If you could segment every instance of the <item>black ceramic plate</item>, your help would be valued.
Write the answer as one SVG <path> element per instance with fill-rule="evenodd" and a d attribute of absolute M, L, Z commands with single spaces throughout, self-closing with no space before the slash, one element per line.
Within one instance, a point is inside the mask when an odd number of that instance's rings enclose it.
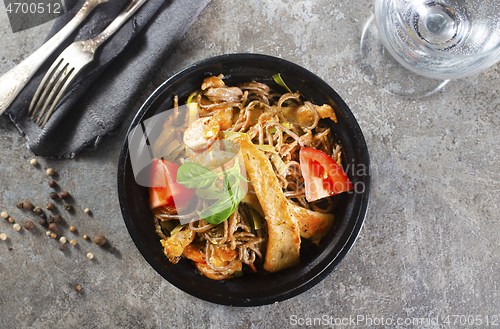
<path fill-rule="evenodd" d="M 172 284 L 190 294 L 204 300 L 220 304 L 239 306 L 254 306 L 268 304 L 287 299 L 297 295 L 314 286 L 331 273 L 351 248 L 361 228 L 368 206 L 370 184 L 369 163 L 369 155 L 362 132 L 349 108 L 334 90 L 316 75 L 297 65 L 287 61 L 269 56 L 252 54 L 231 54 L 205 60 L 189 67 L 170 78 L 153 93 L 138 112 L 131 125 L 129 132 L 140 123 L 154 115 L 172 108 L 174 95 L 178 95 L 181 102 L 185 100 L 191 92 L 199 88 L 204 78 L 213 75 L 224 74 L 227 86 L 253 80 L 273 84 L 272 76 L 279 72 L 290 89 L 299 91 L 304 98 L 316 104 L 328 104 L 335 106 L 338 123 L 332 124 L 332 128 L 343 149 L 343 167 L 355 187 L 356 193 L 345 193 L 338 195 L 338 204 L 334 211 L 336 220 L 330 231 L 321 241 L 318 247 L 304 239 L 301 248 L 301 265 L 272 274 L 260 270 L 258 274 L 246 274 L 237 278 L 219 281 L 211 280 L 200 274 L 189 260 L 183 259 L 175 265 L 170 263 L 164 254 L 154 227 L 153 217 L 148 205 L 148 188 L 137 185 L 132 170 L 128 144 L 126 140 L 121 151 L 118 170 L 118 190 L 121 209 L 128 230 L 138 249 L 150 265 L 162 276 Z"/>

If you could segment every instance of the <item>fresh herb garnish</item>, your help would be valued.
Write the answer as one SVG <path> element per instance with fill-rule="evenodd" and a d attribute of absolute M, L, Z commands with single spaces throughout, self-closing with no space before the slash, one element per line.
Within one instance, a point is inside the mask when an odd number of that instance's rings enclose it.
<path fill-rule="evenodd" d="M 289 92 L 292 93 L 291 89 L 286 85 L 282 78 L 280 73 L 278 73 L 272 76 L 272 77 L 277 84 L 284 88 Z"/>
<path fill-rule="evenodd" d="M 216 174 L 207 168 L 197 163 L 193 162 L 186 162 L 178 168 L 177 177 L 177 183 L 181 184 L 188 188 L 206 189 L 213 185 L 217 179 L 220 175 Z"/>
<path fill-rule="evenodd" d="M 209 200 L 218 200 L 201 212 L 198 211 L 198 215 L 208 223 L 216 225 L 221 223 L 234 213 L 244 196 L 244 192 L 240 185 L 240 182 L 248 182 L 248 180 L 240 174 L 240 168 L 237 160 L 234 166 L 230 169 L 217 174 L 205 167 L 197 163 L 191 162 L 186 162 L 179 167 L 177 174 L 177 183 L 181 184 L 189 188 L 196 188 L 195 192 L 199 197 Z M 223 175 L 222 189 L 215 187 L 217 179 Z"/>

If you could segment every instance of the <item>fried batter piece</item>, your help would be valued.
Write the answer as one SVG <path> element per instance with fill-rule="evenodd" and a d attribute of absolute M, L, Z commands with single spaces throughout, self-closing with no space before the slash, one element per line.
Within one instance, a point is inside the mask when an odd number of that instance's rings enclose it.
<path fill-rule="evenodd" d="M 161 241 L 164 248 L 164 253 L 167 257 L 171 263 L 176 264 L 180 260 L 184 250 L 186 246 L 187 246 L 192 242 L 195 237 L 196 233 L 188 228 L 186 228 Z"/>
<path fill-rule="evenodd" d="M 278 180 L 267 157 L 252 144 L 247 136 L 236 137 L 235 141 L 240 144 L 246 169 L 249 177 L 263 210 L 268 228 L 268 241 L 264 267 L 265 271 L 276 272 L 286 268 L 300 264 L 300 232 L 296 224 L 290 214 L 288 207 L 288 202 L 281 188 Z"/>

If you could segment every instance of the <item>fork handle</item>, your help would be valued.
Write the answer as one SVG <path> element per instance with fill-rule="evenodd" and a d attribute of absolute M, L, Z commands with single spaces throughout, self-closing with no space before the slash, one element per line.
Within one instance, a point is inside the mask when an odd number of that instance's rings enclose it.
<path fill-rule="evenodd" d="M 82 42 L 84 46 L 84 50 L 89 52 L 94 53 L 97 48 L 119 29 L 147 0 L 132 0 L 126 8 L 107 26 L 105 30 L 95 37 L 91 39 Z"/>
<path fill-rule="evenodd" d="M 107 0 L 86 0 L 82 7 L 72 19 L 56 34 L 45 43 L 41 47 L 20 63 L 0 77 L 0 115 L 5 111 L 15 98 L 38 69 L 45 61 L 59 46 L 80 24 L 97 5 L 109 1 Z"/>

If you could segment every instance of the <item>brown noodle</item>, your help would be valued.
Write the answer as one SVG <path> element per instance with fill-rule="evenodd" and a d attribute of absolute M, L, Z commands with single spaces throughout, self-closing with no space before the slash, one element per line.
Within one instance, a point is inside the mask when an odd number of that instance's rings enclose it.
<path fill-rule="evenodd" d="M 247 82 L 235 87 L 215 88 L 197 91 L 193 101 L 199 104 L 199 117 L 212 116 L 215 110 L 233 107 L 233 125 L 228 131 L 248 134 L 254 145 L 269 145 L 274 147 L 277 153 L 263 151 L 274 165 L 274 171 L 281 184 L 286 198 L 295 204 L 319 212 L 329 212 L 336 206 L 331 198 L 317 202 L 308 203 L 305 198 L 304 181 L 300 171 L 299 152 L 300 147 L 314 147 L 330 155 L 340 165 L 341 147 L 334 143 L 329 125 L 323 123 L 315 105 L 307 101 L 302 101 L 299 93 L 278 94 L 272 91 L 269 86 L 258 82 Z M 217 225 L 209 224 L 199 217 L 197 212 L 209 206 L 200 198 L 192 211 L 184 215 L 174 215 L 155 211 L 155 223 L 156 231 L 163 240 L 167 238 L 158 221 L 168 221 L 174 219 L 191 219 L 187 227 L 196 233 L 195 243 L 204 246 L 207 265 L 216 272 L 222 272 L 231 268 L 234 261 L 222 267 L 214 265 L 210 260 L 215 247 L 227 247 L 238 252 L 237 259 L 253 268 L 257 259 L 262 259 L 265 250 L 266 232 L 265 220 L 261 218 L 261 227 L 256 230 L 249 206 L 241 202 L 233 214 L 225 221 Z M 286 117 L 283 112 L 284 107 L 304 106 L 312 116 L 312 123 L 300 122 Z M 176 95 L 175 102 L 175 121 L 179 122 L 178 100 Z M 278 168 L 273 160 L 273 155 L 277 155 L 284 165 Z M 180 153 L 177 160 L 185 158 L 185 153 Z"/>

